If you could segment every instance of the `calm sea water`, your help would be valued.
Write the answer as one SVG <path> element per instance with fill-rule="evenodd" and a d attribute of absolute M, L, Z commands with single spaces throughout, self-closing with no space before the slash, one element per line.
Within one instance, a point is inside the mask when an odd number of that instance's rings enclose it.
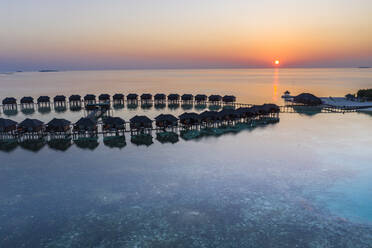
<path fill-rule="evenodd" d="M 372 115 L 360 113 L 338 114 L 281 114 L 279 123 L 231 134 L 188 141 L 181 139 L 175 144 L 163 144 L 155 140 L 151 146 L 136 146 L 130 142 L 130 136 L 126 134 L 126 146 L 120 149 L 107 147 L 100 138 L 98 147 L 83 149 L 73 145 L 65 151 L 54 150 L 47 145 L 33 151 L 19 146 L 10 151 L 0 151 L 0 247 L 372 247 Z M 254 69 L 246 70 L 95 71 L 88 72 L 20 73 L 0 76 L 0 99 L 10 95 L 15 97 L 65 94 L 110 93 L 171 93 L 235 94 L 240 102 L 260 104 L 267 102 L 283 104 L 280 97 L 283 91 L 289 90 L 293 93 L 310 92 L 320 96 L 339 96 L 372 86 L 372 69 Z M 185 111 L 181 107 L 177 109 L 139 109 L 114 110 L 114 116 L 120 116 L 127 120 L 137 114 L 145 114 L 151 117 L 167 112 L 177 115 Z M 84 111 L 42 114 L 36 111 L 31 117 L 47 122 L 56 116 L 74 121 L 84 115 Z M 27 117 L 23 113 L 8 118 L 20 121 Z"/>

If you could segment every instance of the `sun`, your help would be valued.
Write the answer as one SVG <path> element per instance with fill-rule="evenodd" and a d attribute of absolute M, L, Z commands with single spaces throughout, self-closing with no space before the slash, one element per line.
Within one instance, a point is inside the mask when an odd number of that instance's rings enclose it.
<path fill-rule="evenodd" d="M 280 61 L 279 60 L 275 60 L 274 63 L 275 65 L 279 65 L 280 63 Z"/>

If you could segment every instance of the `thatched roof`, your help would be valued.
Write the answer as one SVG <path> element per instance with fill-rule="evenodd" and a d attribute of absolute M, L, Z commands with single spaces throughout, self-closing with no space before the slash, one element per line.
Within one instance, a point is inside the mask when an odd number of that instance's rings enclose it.
<path fill-rule="evenodd" d="M 68 126 L 72 123 L 71 122 L 65 119 L 61 119 L 55 118 L 51 120 L 51 121 L 47 123 L 48 128 L 56 129 L 57 128 L 63 128 Z"/>
<path fill-rule="evenodd" d="M 155 95 L 154 98 L 156 100 L 165 100 L 166 99 L 166 95 L 162 93 L 159 93 Z"/>
<path fill-rule="evenodd" d="M 91 128 L 95 126 L 96 126 L 96 122 L 89 118 L 83 117 L 82 118 L 78 120 L 75 124 L 75 126 L 77 126 L 85 128 Z"/>
<path fill-rule="evenodd" d="M 138 96 L 137 94 L 133 93 L 127 95 L 127 100 L 137 100 Z"/>
<path fill-rule="evenodd" d="M 195 96 L 195 100 L 198 101 L 206 101 L 207 100 L 207 96 L 203 94 L 198 94 Z"/>
<path fill-rule="evenodd" d="M 89 101 L 97 99 L 95 98 L 97 97 L 93 94 L 88 94 L 84 96 L 84 100 Z"/>
<path fill-rule="evenodd" d="M 33 129 L 34 128 L 38 128 L 42 126 L 43 126 L 44 123 L 42 121 L 35 119 L 31 119 L 27 118 L 19 124 L 19 127 L 28 129 L 29 128 Z"/>
<path fill-rule="evenodd" d="M 196 113 L 190 113 L 184 112 L 186 113 L 181 114 L 179 117 L 180 120 L 184 120 L 188 119 L 193 120 L 199 120 L 199 115 Z"/>
<path fill-rule="evenodd" d="M 236 101 L 236 97 L 232 95 L 226 95 L 222 98 L 223 102 L 235 102 Z"/>
<path fill-rule="evenodd" d="M 116 100 L 123 100 L 124 98 L 124 94 L 118 93 L 114 95 L 113 94 L 113 99 Z"/>
<path fill-rule="evenodd" d="M 235 110 L 235 111 L 237 115 L 242 116 L 250 116 L 254 115 L 254 110 L 253 112 L 252 108 L 245 107 L 241 107 Z"/>
<path fill-rule="evenodd" d="M 193 95 L 191 94 L 183 94 L 181 98 L 183 101 L 189 101 L 193 100 Z"/>
<path fill-rule="evenodd" d="M 0 118 L 0 131 L 2 131 L 11 127 L 15 127 L 17 124 L 18 123 L 14 121 L 9 119 Z"/>
<path fill-rule="evenodd" d="M 125 125 L 125 120 L 119 117 L 113 117 L 109 116 L 105 118 L 103 118 L 103 122 L 105 125 L 114 126 L 121 126 Z"/>
<path fill-rule="evenodd" d="M 156 118 L 155 116 L 155 120 L 160 122 L 165 121 L 170 122 L 174 123 L 172 122 L 177 122 L 178 120 L 178 118 L 170 114 L 162 114 L 158 115 Z"/>
<path fill-rule="evenodd" d="M 23 103 L 33 103 L 34 101 L 33 97 L 28 96 L 26 97 L 22 97 L 20 102 Z"/>
<path fill-rule="evenodd" d="M 151 100 L 152 99 L 152 95 L 147 93 L 145 93 L 141 95 L 141 99 L 144 100 Z"/>
<path fill-rule="evenodd" d="M 268 112 L 271 113 L 276 113 L 280 112 L 280 107 L 275 104 L 263 104 L 262 107 L 263 108 Z"/>
<path fill-rule="evenodd" d="M 219 95 L 212 95 L 210 96 L 209 96 L 208 100 L 212 102 L 221 101 L 222 97 Z"/>
<path fill-rule="evenodd" d="M 209 111 L 207 110 L 205 111 L 200 114 L 199 113 L 199 118 L 202 119 L 217 119 L 218 117 L 218 113 L 215 111 Z"/>
<path fill-rule="evenodd" d="M 131 123 L 152 123 L 152 120 L 150 119 L 146 116 L 136 116 L 138 115 L 135 116 L 132 118 L 130 120 Z"/>
<path fill-rule="evenodd" d="M 108 94 L 100 94 L 99 96 L 99 100 L 105 100 L 103 101 L 108 100 L 110 99 L 110 95 Z"/>
<path fill-rule="evenodd" d="M 168 100 L 172 100 L 170 101 L 175 100 L 179 100 L 180 97 L 179 94 L 169 94 L 168 96 Z"/>
<path fill-rule="evenodd" d="M 62 102 L 66 101 L 66 97 L 63 95 L 58 95 L 54 97 L 54 102 Z"/>
<path fill-rule="evenodd" d="M 13 97 L 5 97 L 7 98 L 3 99 L 2 104 L 5 104 L 3 105 L 8 104 L 16 104 L 17 102 L 15 98 Z"/>
<path fill-rule="evenodd" d="M 253 114 L 255 115 L 262 114 L 263 110 L 264 111 L 262 107 L 262 105 L 255 105 L 250 108 Z"/>
<path fill-rule="evenodd" d="M 69 97 L 69 101 L 81 101 L 81 96 L 79 95 L 72 95 Z"/>
<path fill-rule="evenodd" d="M 39 98 L 38 96 L 37 102 L 40 103 L 50 102 L 50 97 L 48 96 L 40 96 Z"/>
<path fill-rule="evenodd" d="M 224 109 L 220 111 L 219 110 L 218 115 L 223 118 L 228 117 L 233 118 L 237 117 L 238 114 L 237 113 L 234 109 Z"/>
<path fill-rule="evenodd" d="M 294 98 L 294 102 L 297 103 L 301 103 L 307 105 L 318 105 L 322 104 L 322 103 L 321 99 L 317 97 L 312 94 L 308 93 L 303 93 L 295 97 Z"/>

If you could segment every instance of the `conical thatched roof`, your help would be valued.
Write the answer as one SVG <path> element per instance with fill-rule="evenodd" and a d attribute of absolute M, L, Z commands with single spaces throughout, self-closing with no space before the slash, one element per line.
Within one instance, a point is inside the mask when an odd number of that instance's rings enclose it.
<path fill-rule="evenodd" d="M 235 102 L 236 101 L 236 97 L 232 95 L 226 95 L 223 97 L 223 101 L 226 102 Z"/>
<path fill-rule="evenodd" d="M 41 127 L 44 123 L 42 121 L 35 119 L 31 119 L 27 118 L 18 125 L 22 128 L 37 128 Z"/>
<path fill-rule="evenodd" d="M 155 95 L 154 98 L 156 100 L 165 100 L 166 99 L 166 95 L 162 93 L 159 93 Z"/>
<path fill-rule="evenodd" d="M 113 99 L 116 100 L 123 100 L 124 98 L 124 94 L 118 93 L 114 95 L 113 94 Z"/>
<path fill-rule="evenodd" d="M 199 115 L 196 113 L 188 113 L 186 112 L 182 114 L 179 117 L 180 120 L 190 119 L 195 120 L 199 120 Z"/>
<path fill-rule="evenodd" d="M 77 126 L 89 128 L 94 127 L 96 124 L 96 122 L 89 118 L 82 117 L 82 118 L 78 120 L 75 124 L 75 126 Z"/>
<path fill-rule="evenodd" d="M 237 115 L 236 111 L 233 109 L 224 109 L 220 111 L 219 110 L 218 115 L 223 118 L 226 117 L 236 117 Z"/>
<path fill-rule="evenodd" d="M 131 93 L 127 95 L 127 99 L 130 100 L 137 100 L 138 96 L 138 95 L 134 93 Z"/>
<path fill-rule="evenodd" d="M 236 114 L 238 114 L 240 116 L 249 116 L 254 115 L 254 110 L 253 112 L 252 108 L 245 107 L 241 107 L 235 110 Z"/>
<path fill-rule="evenodd" d="M 50 97 L 48 96 L 40 96 L 39 98 L 38 96 L 37 102 L 40 103 L 50 102 Z"/>
<path fill-rule="evenodd" d="M 178 121 L 178 118 L 170 114 L 161 114 L 156 117 L 155 118 L 156 121 L 161 121 L 176 122 Z"/>
<path fill-rule="evenodd" d="M 152 123 L 152 120 L 146 116 L 139 116 L 137 115 L 132 118 L 130 120 L 131 123 Z"/>
<path fill-rule="evenodd" d="M 79 95 L 72 95 L 69 97 L 69 101 L 81 101 L 81 96 Z"/>
<path fill-rule="evenodd" d="M 9 119 L 0 118 L 0 131 L 4 130 L 8 128 L 13 127 L 17 125 L 17 122 L 14 121 Z"/>
<path fill-rule="evenodd" d="M 213 102 L 217 101 L 221 101 L 222 97 L 219 95 L 213 95 L 209 96 L 208 100 Z"/>
<path fill-rule="evenodd" d="M 262 107 L 263 108 L 268 112 L 271 113 L 276 113 L 280 112 L 280 107 L 275 104 L 263 104 Z"/>
<path fill-rule="evenodd" d="M 58 95 L 54 97 L 54 102 L 62 102 L 66 101 L 66 97 L 63 95 Z"/>
<path fill-rule="evenodd" d="M 99 100 L 105 100 L 103 101 L 108 100 L 110 99 L 110 95 L 108 94 L 100 94 L 99 96 Z"/>
<path fill-rule="evenodd" d="M 172 93 L 174 94 L 169 94 L 168 96 L 168 100 L 179 100 L 180 97 L 179 94 L 176 94 Z"/>
<path fill-rule="evenodd" d="M 103 122 L 105 125 L 116 126 L 123 126 L 125 123 L 124 119 L 123 119 L 119 117 L 113 117 L 109 116 L 105 118 L 103 118 Z"/>
<path fill-rule="evenodd" d="M 205 111 L 200 114 L 199 113 L 199 118 L 202 119 L 214 119 L 218 118 L 218 113 L 215 111 L 207 111 L 209 110 Z"/>
<path fill-rule="evenodd" d="M 203 94 L 198 94 L 195 96 L 195 100 L 198 101 L 206 101 L 207 100 L 207 96 Z"/>
<path fill-rule="evenodd" d="M 53 119 L 49 122 L 47 124 L 48 127 L 53 128 L 63 128 L 70 125 L 71 123 L 71 122 L 65 119 L 59 119 L 55 118 Z"/>
<path fill-rule="evenodd" d="M 144 100 L 151 100 L 152 99 L 152 95 L 147 93 L 145 93 L 141 95 L 141 99 Z"/>
<path fill-rule="evenodd" d="M 297 103 L 301 103 L 307 105 L 318 105 L 322 104 L 322 103 L 321 99 L 317 97 L 312 94 L 308 93 L 303 93 L 295 97 L 294 98 L 294 102 Z"/>
<path fill-rule="evenodd" d="M 92 100 L 95 100 L 96 98 L 97 97 L 93 94 L 88 94 L 84 96 L 84 100 L 88 101 Z"/>
<path fill-rule="evenodd" d="M 34 101 L 34 99 L 32 97 L 28 96 L 24 97 L 22 97 L 20 102 L 23 103 L 33 103 Z"/>
<path fill-rule="evenodd" d="M 191 94 L 183 94 L 181 98 L 183 101 L 189 101 L 193 100 L 193 95 Z"/>
<path fill-rule="evenodd" d="M 3 105 L 8 104 L 16 104 L 17 102 L 15 98 L 13 97 L 5 97 L 7 98 L 3 99 L 2 104 L 5 104 Z"/>

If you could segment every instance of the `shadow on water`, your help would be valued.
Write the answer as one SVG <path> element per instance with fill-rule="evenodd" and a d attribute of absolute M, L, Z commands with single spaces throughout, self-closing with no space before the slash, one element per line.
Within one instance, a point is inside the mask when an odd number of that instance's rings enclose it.
<path fill-rule="evenodd" d="M 24 108 L 20 111 L 25 115 L 30 115 L 34 114 L 35 110 L 34 108 Z"/>
<path fill-rule="evenodd" d="M 308 106 L 293 106 L 293 110 L 301 115 L 312 116 L 313 116 L 322 112 L 322 108 L 317 106 L 310 107 Z"/>
<path fill-rule="evenodd" d="M 120 149 L 125 147 L 126 145 L 126 143 L 125 136 L 111 136 L 109 137 L 104 137 L 103 141 L 105 146 L 112 148 L 118 148 Z"/>
<path fill-rule="evenodd" d="M 40 107 L 39 109 L 38 107 L 38 111 L 39 113 L 44 115 L 45 114 L 49 114 L 51 112 L 51 108 L 49 107 Z"/>
<path fill-rule="evenodd" d="M 127 107 L 129 110 L 134 110 L 138 108 L 138 104 L 130 103 L 132 104 L 128 104 Z"/>
<path fill-rule="evenodd" d="M 131 136 L 131 143 L 132 143 L 138 146 L 145 145 L 145 146 L 149 146 L 153 144 L 153 138 L 151 134 L 139 134 Z"/>
<path fill-rule="evenodd" d="M 157 104 L 153 105 L 156 107 L 154 108 L 158 110 L 165 109 L 166 108 L 166 104 L 162 103 Z"/>
<path fill-rule="evenodd" d="M 39 152 L 46 144 L 45 140 L 43 139 L 37 139 L 35 140 L 27 140 L 19 143 L 20 147 L 21 147 L 26 150 L 34 152 Z"/>
<path fill-rule="evenodd" d="M 163 144 L 166 143 L 170 143 L 174 144 L 178 142 L 179 140 L 179 135 L 177 133 L 173 132 L 160 132 L 156 134 L 156 138 L 159 142 Z"/>
<path fill-rule="evenodd" d="M 58 113 L 63 113 L 67 111 L 67 108 L 65 107 L 55 107 L 55 111 Z"/>
<path fill-rule="evenodd" d="M 82 138 L 74 140 L 75 145 L 80 148 L 83 149 L 95 150 L 99 145 L 98 138 L 99 137 L 93 137 L 89 138 Z"/>
<path fill-rule="evenodd" d="M 193 105 L 191 104 L 183 104 L 182 103 L 181 108 L 186 111 L 188 110 L 191 110 L 193 107 Z"/>
<path fill-rule="evenodd" d="M 180 106 L 180 104 L 178 103 L 169 103 L 168 105 L 168 109 L 173 110 L 175 110 L 179 108 Z"/>
<path fill-rule="evenodd" d="M 18 144 L 16 140 L 11 140 L 13 141 L 0 142 L 0 151 L 8 152 L 12 152 L 13 150 L 17 148 Z"/>
<path fill-rule="evenodd" d="M 48 147 L 54 150 L 61 151 L 67 151 L 72 145 L 71 139 L 53 139 L 48 142 Z"/>
<path fill-rule="evenodd" d="M 5 110 L 3 111 L 6 116 L 16 116 L 18 114 L 18 110 Z"/>
<path fill-rule="evenodd" d="M 359 111 L 358 114 L 366 115 L 372 117 L 372 111 Z"/>
<path fill-rule="evenodd" d="M 124 109 L 124 104 L 115 104 L 114 103 L 113 108 L 117 110 L 120 109 Z"/>
<path fill-rule="evenodd" d="M 196 110 L 202 110 L 207 108 L 207 105 L 205 104 L 196 104 L 195 107 Z"/>

